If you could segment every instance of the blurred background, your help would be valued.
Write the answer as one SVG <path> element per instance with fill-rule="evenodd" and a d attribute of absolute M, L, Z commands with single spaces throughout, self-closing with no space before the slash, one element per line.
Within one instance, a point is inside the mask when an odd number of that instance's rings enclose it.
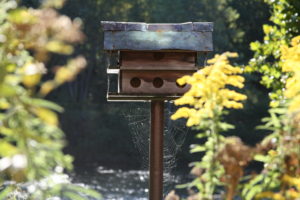
<path fill-rule="evenodd" d="M 263 36 L 262 25 L 269 23 L 270 11 L 267 5 L 261 0 L 249 0 L 245 1 L 235 0 L 119 0 L 115 1 L 107 0 L 69 0 L 59 12 L 73 18 L 79 18 L 83 21 L 84 42 L 76 47 L 75 54 L 83 54 L 88 62 L 88 66 L 74 82 L 65 84 L 47 97 L 65 108 L 65 112 L 60 115 L 61 126 L 66 134 L 68 144 L 65 151 L 75 157 L 75 172 L 83 177 L 85 172 L 98 170 L 103 173 L 113 173 L 119 170 L 147 170 L 147 134 L 149 130 L 149 107 L 148 103 L 114 103 L 106 101 L 107 84 L 106 67 L 105 61 L 106 55 L 103 49 L 103 34 L 99 21 L 131 21 L 136 22 L 159 23 L 204 22 L 214 22 L 214 53 L 220 53 L 226 51 L 238 52 L 240 57 L 233 62 L 242 65 L 247 65 L 252 55 L 249 45 L 251 41 L 262 41 Z M 253 145 L 263 137 L 265 133 L 252 134 L 255 126 L 259 125 L 262 117 L 266 116 L 269 99 L 267 95 L 268 91 L 258 83 L 260 78 L 258 74 L 246 75 L 247 83 L 243 93 L 247 93 L 248 99 L 243 110 L 232 112 L 226 117 L 226 121 L 235 125 L 237 129 L 224 134 L 229 135 L 239 135 L 247 143 Z M 186 173 L 189 169 L 187 165 L 195 159 L 189 153 L 189 145 L 193 143 L 194 135 L 192 130 L 180 130 L 176 135 L 176 149 L 170 154 L 173 158 L 171 165 L 172 173 Z M 26 0 L 21 3 L 28 7 L 39 7 L 40 0 Z M 59 55 L 50 60 L 52 64 L 59 64 L 63 59 Z M 167 111 L 171 113 L 175 109 L 171 104 L 167 104 Z M 144 176 L 137 171 L 129 175 L 134 176 L 139 173 L 139 182 Z M 174 123 L 166 120 L 166 128 L 169 123 Z M 171 131 L 166 137 L 172 137 Z M 178 127 L 182 122 L 176 122 Z M 102 176 L 104 181 L 108 177 Z M 145 139 L 141 139 L 141 134 Z"/>

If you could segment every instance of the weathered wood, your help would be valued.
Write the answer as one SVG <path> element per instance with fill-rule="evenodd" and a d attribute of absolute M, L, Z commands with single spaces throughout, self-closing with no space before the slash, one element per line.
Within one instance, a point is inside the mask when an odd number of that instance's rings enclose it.
<path fill-rule="evenodd" d="M 212 39 L 213 23 L 207 22 L 192 22 L 177 24 L 153 24 L 129 22 L 102 22 L 102 27 L 104 31 L 104 50 L 111 52 L 119 52 L 119 56 L 118 63 L 108 68 L 107 73 L 118 75 L 118 88 L 116 93 L 108 93 L 108 98 L 116 100 L 143 100 L 169 100 L 185 92 L 189 89 L 188 85 L 181 87 L 176 84 L 177 79 L 185 75 L 189 75 L 197 70 L 197 52 L 208 52 L 213 50 Z"/>
<path fill-rule="evenodd" d="M 107 99 L 108 101 L 117 102 L 145 102 L 157 100 L 166 100 L 171 101 L 179 98 L 182 95 L 171 95 L 157 94 L 153 95 L 149 94 L 123 94 L 119 93 L 109 92 L 107 95 Z"/>
<path fill-rule="evenodd" d="M 130 22 L 120 22 L 106 21 L 102 21 L 101 23 L 103 31 L 165 31 L 186 32 L 194 32 L 192 31 L 201 32 L 206 32 L 204 31 L 212 32 L 213 30 L 213 23 L 211 22 L 197 22 L 175 23 L 165 23 L 161 24 L 157 23 L 147 24 L 148 23 Z"/>
<path fill-rule="evenodd" d="M 133 51 L 121 51 L 120 56 L 121 56 L 120 61 L 121 69 L 126 70 L 126 69 L 131 70 L 195 70 L 197 69 L 195 65 L 196 59 L 196 52 L 155 52 Z"/>
<path fill-rule="evenodd" d="M 207 52 L 213 50 L 212 41 L 212 32 L 180 32 L 168 31 L 156 32 L 148 31 L 144 32 L 140 31 L 108 31 L 104 33 L 104 49 L 112 51 L 115 50 L 137 50 L 141 51 L 166 50 L 171 50 L 194 51 L 202 51 Z"/>
<path fill-rule="evenodd" d="M 191 70 L 165 71 L 139 71 L 125 70 L 121 70 L 121 85 L 120 90 L 121 94 L 163 94 L 167 96 L 178 94 L 182 94 L 187 91 L 190 87 L 189 85 L 181 86 L 177 85 L 176 80 L 181 77 L 185 75 L 190 75 L 196 71 Z M 139 79 L 140 83 L 138 86 L 132 81 L 135 79 Z"/>

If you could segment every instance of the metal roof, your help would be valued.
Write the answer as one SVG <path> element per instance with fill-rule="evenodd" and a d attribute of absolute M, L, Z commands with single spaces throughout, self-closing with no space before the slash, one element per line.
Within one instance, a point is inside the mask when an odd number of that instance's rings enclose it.
<path fill-rule="evenodd" d="M 104 50 L 111 51 L 125 50 L 142 51 L 185 51 L 208 52 L 213 50 L 212 37 L 213 23 L 209 22 L 191 22 L 175 24 L 154 24 L 131 22 L 118 22 L 104 21 L 101 22 L 104 33 Z"/>
<path fill-rule="evenodd" d="M 191 31 L 198 32 L 212 32 L 213 30 L 213 23 L 211 22 L 196 22 L 176 23 L 172 24 L 164 23 L 166 24 L 153 23 L 148 24 L 150 23 L 129 22 L 120 22 L 106 21 L 102 21 L 101 23 L 104 31 L 164 31 L 185 32 L 193 32 Z"/>

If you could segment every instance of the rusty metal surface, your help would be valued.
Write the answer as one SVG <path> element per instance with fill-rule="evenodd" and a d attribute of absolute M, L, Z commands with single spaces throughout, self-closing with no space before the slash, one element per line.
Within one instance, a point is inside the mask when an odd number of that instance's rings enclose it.
<path fill-rule="evenodd" d="M 127 22 L 102 21 L 101 24 L 104 31 L 165 31 L 186 32 L 194 32 L 192 31 L 199 32 L 212 32 L 213 30 L 213 23 L 211 22 L 195 22 L 177 23 L 171 24 L 166 23 L 162 24 L 156 23 L 149 24 L 149 23 Z"/>
<path fill-rule="evenodd" d="M 150 31 L 106 31 L 104 34 L 104 50 L 110 50 L 108 51 L 119 50 L 130 50 L 149 51 L 154 50 L 158 51 L 163 50 L 171 50 L 194 51 L 201 51 L 208 52 L 213 50 L 212 39 L 212 32 L 198 32 L 194 31 L 190 32 L 161 31 L 156 32 Z"/>
<path fill-rule="evenodd" d="M 164 141 L 163 143 L 164 136 L 163 138 L 164 126 L 164 101 L 152 101 L 151 104 L 151 125 L 150 148 L 150 181 L 149 200 L 162 200 L 163 198 L 163 145 Z"/>

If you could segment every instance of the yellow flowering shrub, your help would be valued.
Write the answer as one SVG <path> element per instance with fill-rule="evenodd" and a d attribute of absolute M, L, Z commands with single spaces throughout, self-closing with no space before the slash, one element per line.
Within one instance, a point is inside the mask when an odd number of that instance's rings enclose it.
<path fill-rule="evenodd" d="M 225 188 L 228 194 L 225 199 L 229 199 L 234 196 L 237 184 L 233 184 L 229 187 L 223 185 L 229 185 L 233 182 L 238 182 L 240 177 L 241 173 L 233 179 L 227 178 L 231 174 L 227 174 L 233 167 L 235 172 L 238 169 L 242 170 L 243 166 L 235 166 L 233 162 L 228 162 L 228 159 L 221 159 L 223 154 L 232 156 L 232 148 L 223 145 L 229 141 L 220 133 L 234 127 L 222 121 L 222 116 L 225 108 L 234 109 L 239 109 L 243 107 L 241 101 L 246 99 L 246 96 L 231 89 L 231 87 L 244 88 L 244 78 L 240 75 L 242 71 L 240 68 L 230 65 L 228 58 L 237 57 L 237 53 L 231 53 L 227 52 L 216 56 L 212 59 L 208 61 L 209 65 L 190 76 L 185 76 L 177 80 L 178 85 L 190 84 L 190 89 L 180 98 L 174 101 L 177 106 L 187 105 L 178 109 L 170 118 L 174 120 L 181 118 L 187 118 L 187 126 L 193 126 L 202 132 L 197 134 L 196 138 L 207 140 L 202 144 L 195 144 L 191 146 L 191 153 L 196 153 L 203 152 L 204 154 L 201 160 L 193 163 L 193 168 L 191 173 L 197 177 L 192 182 L 183 186 L 191 188 L 196 187 L 199 191 L 190 197 L 190 199 L 200 200 L 207 199 L 213 199 L 217 191 L 217 187 L 221 186 Z M 235 155 L 237 162 L 240 163 L 244 162 L 243 157 L 239 155 Z M 248 149 L 241 145 L 235 145 L 242 149 Z"/>
<path fill-rule="evenodd" d="M 267 148 L 269 153 L 261 152 L 262 155 L 256 155 L 256 160 L 264 163 L 264 167 L 261 173 L 256 176 L 245 186 L 242 194 L 245 200 L 252 200 L 255 196 L 255 199 L 290 200 L 300 199 L 300 151 L 299 147 L 300 143 L 300 120 L 299 116 L 300 102 L 300 35 L 291 40 L 291 46 L 283 45 L 281 48 L 281 64 L 282 70 L 286 75 L 286 81 L 284 84 L 282 101 L 269 110 L 270 117 L 265 119 L 266 124 L 262 128 L 268 130 L 272 130 L 272 133 L 263 140 L 260 144 L 262 147 Z"/>
<path fill-rule="evenodd" d="M 281 178 L 281 180 L 283 184 L 283 188 L 281 192 L 274 192 L 268 191 L 260 193 L 254 198 L 258 199 L 266 199 L 279 200 L 298 200 L 300 197 L 300 191 L 299 193 L 300 185 L 300 179 L 292 177 L 286 174 Z"/>
<path fill-rule="evenodd" d="M 283 72 L 287 72 L 291 73 L 291 77 L 287 79 L 286 85 L 286 89 L 284 93 L 285 97 L 292 100 L 289 106 L 289 111 L 294 111 L 299 110 L 300 106 L 300 36 L 296 36 L 298 37 L 293 38 L 291 43 L 291 47 L 285 46 L 281 47 L 282 56 L 281 58 L 283 62 L 282 64 L 282 68 Z"/>
<path fill-rule="evenodd" d="M 208 61 L 209 65 L 190 76 L 185 76 L 177 80 L 179 85 L 189 84 L 191 87 L 189 91 L 184 94 L 181 98 L 175 100 L 175 105 L 188 105 L 193 107 L 182 107 L 178 109 L 176 113 L 170 118 L 174 120 L 181 118 L 187 118 L 187 126 L 194 126 L 199 124 L 202 118 L 213 118 L 215 111 L 219 112 L 223 110 L 223 108 L 229 108 L 238 109 L 243 107 L 241 101 L 246 99 L 246 96 L 230 89 L 226 88 L 228 86 L 235 86 L 233 87 L 243 88 L 244 78 L 238 74 L 243 73 L 240 68 L 231 66 L 228 60 L 228 57 L 237 57 L 237 53 L 230 53 L 229 52 L 219 55 L 217 55 L 212 59 Z"/>
<path fill-rule="evenodd" d="M 62 112 L 63 108 L 43 97 L 59 86 L 74 79 L 80 71 L 86 67 L 86 60 L 81 56 L 74 58 L 72 54 L 74 44 L 83 40 L 83 34 L 80 29 L 80 24 L 66 16 L 60 15 L 51 5 L 57 7 L 62 0 L 55 0 L 41 1 L 41 8 L 35 8 L 18 7 L 17 2 L 13 0 L 0 0 L 0 189 L 0 200 L 25 199 L 37 200 L 54 199 L 100 199 L 101 195 L 93 190 L 73 184 L 69 176 L 65 172 L 72 169 L 73 158 L 62 151 L 65 145 L 65 136 L 60 127 L 58 113 Z M 48 62 L 54 54 L 68 55 L 68 62 L 59 67 Z M 57 70 L 49 76 L 43 77 L 48 72 L 53 72 L 52 68 Z M 63 64 L 64 58 L 59 62 Z"/>

